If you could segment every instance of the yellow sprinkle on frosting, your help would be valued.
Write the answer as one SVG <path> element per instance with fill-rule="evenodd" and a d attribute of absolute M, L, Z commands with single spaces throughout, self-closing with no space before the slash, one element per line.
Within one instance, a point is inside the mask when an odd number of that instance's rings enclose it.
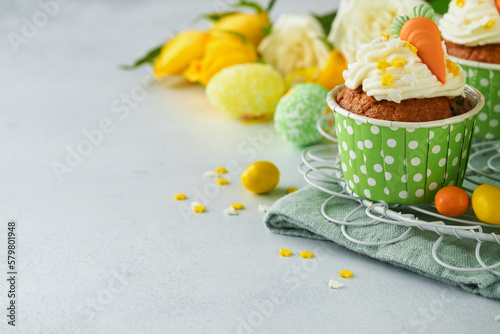
<path fill-rule="evenodd" d="M 298 190 L 296 187 L 291 187 L 287 189 L 286 192 L 288 194 L 292 193 Z"/>
<path fill-rule="evenodd" d="M 288 249 L 280 249 L 279 254 L 280 255 L 284 257 L 289 257 L 292 253 L 292 251 Z"/>
<path fill-rule="evenodd" d="M 446 59 L 446 67 L 448 72 L 453 74 L 454 76 L 455 77 L 460 76 L 460 69 L 458 65 L 454 62 L 449 59 Z"/>
<path fill-rule="evenodd" d="M 385 38 L 385 40 L 389 40 L 390 36 L 389 34 L 380 34 L 382 35 L 380 36 Z"/>
<path fill-rule="evenodd" d="M 417 53 L 418 51 L 418 50 L 415 46 L 408 42 L 407 42 L 403 45 L 406 47 L 414 53 Z"/>
<path fill-rule="evenodd" d="M 493 28 L 491 27 L 495 24 L 495 20 L 494 19 L 490 19 L 486 24 L 481 27 L 486 30 L 487 29 Z"/>
<path fill-rule="evenodd" d="M 215 180 L 218 185 L 226 185 L 230 182 L 227 179 L 223 178 L 218 178 Z"/>
<path fill-rule="evenodd" d="M 388 73 L 382 76 L 382 80 L 381 84 L 384 86 L 390 86 L 392 85 L 394 80 L 391 74 L 392 73 Z"/>
<path fill-rule="evenodd" d="M 174 199 L 178 201 L 184 200 L 188 197 L 186 195 L 182 193 L 177 193 L 179 194 L 174 194 Z"/>
<path fill-rule="evenodd" d="M 404 66 L 406 63 L 406 59 L 404 58 L 396 57 L 390 64 L 396 68 L 404 67 Z"/>
<path fill-rule="evenodd" d="M 215 171 L 218 174 L 226 174 L 227 172 L 226 168 L 222 167 L 217 167 Z"/>
<path fill-rule="evenodd" d="M 455 0 L 456 6 L 462 8 L 463 8 L 465 4 L 465 0 Z"/>
<path fill-rule="evenodd" d="M 352 272 L 348 269 L 344 270 L 342 270 L 339 272 L 339 276 L 345 278 L 351 278 L 349 277 L 353 276 L 353 272 Z"/>
<path fill-rule="evenodd" d="M 206 207 L 202 205 L 195 205 L 193 208 L 194 213 L 203 213 L 205 211 Z"/>
<path fill-rule="evenodd" d="M 304 252 L 300 252 L 301 257 L 304 258 L 308 258 L 308 259 L 313 257 L 314 255 L 314 253 L 307 251 L 302 251 Z"/>
<path fill-rule="evenodd" d="M 384 71 L 388 68 L 386 67 L 390 67 L 391 65 L 390 63 L 385 60 L 387 59 L 382 59 L 384 60 L 378 61 L 377 62 L 376 68 L 380 70 L 384 70 Z"/>
<path fill-rule="evenodd" d="M 236 210 L 240 210 L 244 209 L 244 205 L 238 202 L 236 203 L 231 204 L 231 207 L 235 209 Z"/>

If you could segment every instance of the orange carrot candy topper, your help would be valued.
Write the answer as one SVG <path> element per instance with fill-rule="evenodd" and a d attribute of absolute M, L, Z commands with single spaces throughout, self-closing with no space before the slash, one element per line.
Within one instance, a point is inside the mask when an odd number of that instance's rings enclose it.
<path fill-rule="evenodd" d="M 440 82 L 444 84 L 446 75 L 446 68 L 444 58 L 444 53 L 439 29 L 435 21 L 435 14 L 433 9 L 429 5 L 423 4 L 413 8 L 409 15 L 401 16 L 397 17 L 393 22 L 391 26 L 391 32 L 394 37 L 406 41 L 410 43 L 409 47 L 415 51 L 422 61 L 437 78 Z"/>

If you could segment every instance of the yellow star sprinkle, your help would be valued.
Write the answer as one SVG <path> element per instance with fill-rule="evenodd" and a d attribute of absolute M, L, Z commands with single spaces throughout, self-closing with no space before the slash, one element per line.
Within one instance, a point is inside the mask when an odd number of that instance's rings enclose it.
<path fill-rule="evenodd" d="M 344 270 L 342 270 L 339 272 L 339 276 L 345 278 L 351 278 L 349 277 L 353 276 L 353 272 L 352 272 L 348 269 Z"/>
<path fill-rule="evenodd" d="M 279 254 L 280 255 L 284 257 L 289 257 L 292 253 L 292 251 L 288 249 L 280 249 Z"/>
<path fill-rule="evenodd" d="M 418 51 L 418 50 L 415 46 L 408 42 L 407 42 L 403 45 L 406 47 L 414 53 L 417 53 Z"/>
<path fill-rule="evenodd" d="M 465 0 L 455 0 L 456 6 L 462 8 L 463 8 L 465 4 Z"/>
<path fill-rule="evenodd" d="M 454 62 L 449 59 L 446 59 L 446 67 L 449 73 L 451 73 L 455 76 L 453 77 L 460 76 L 460 69 L 458 65 Z"/>
<path fill-rule="evenodd" d="M 384 59 L 385 60 L 377 61 L 377 63 L 376 68 L 380 70 L 384 70 L 385 71 L 387 67 L 389 67 L 392 65 L 389 63 Z"/>
<path fill-rule="evenodd" d="M 390 36 L 389 34 L 380 34 L 382 35 L 380 36 L 385 38 L 385 40 L 389 40 Z"/>
<path fill-rule="evenodd" d="M 227 170 L 223 167 L 217 167 L 215 171 L 218 174 L 226 174 L 227 172 Z"/>
<path fill-rule="evenodd" d="M 392 73 L 387 73 L 387 74 L 382 76 L 382 80 L 381 84 L 384 86 L 390 86 L 392 85 L 394 80 L 391 74 Z"/>
<path fill-rule="evenodd" d="M 194 214 L 195 213 L 203 213 L 205 211 L 206 207 L 202 205 L 197 205 L 193 207 Z"/>
<path fill-rule="evenodd" d="M 292 193 L 298 190 L 296 187 L 291 187 L 287 189 L 286 192 L 288 194 Z"/>
<path fill-rule="evenodd" d="M 314 253 L 307 251 L 302 251 L 304 252 L 300 252 L 301 257 L 303 258 L 307 258 L 309 259 L 313 257 L 314 255 Z"/>
<path fill-rule="evenodd" d="M 174 194 L 174 199 L 178 201 L 183 200 L 184 200 L 188 197 L 185 194 L 181 193 L 177 194 Z"/>
<path fill-rule="evenodd" d="M 405 58 L 401 58 L 397 57 L 391 62 L 391 65 L 395 67 L 396 68 L 404 67 L 405 63 L 406 63 L 406 59 Z"/>
<path fill-rule="evenodd" d="M 490 19 L 486 24 L 481 27 L 486 30 L 487 29 L 489 29 L 494 25 L 495 21 L 496 20 Z"/>
<path fill-rule="evenodd" d="M 230 182 L 227 179 L 223 178 L 218 178 L 215 180 L 218 185 L 226 185 Z"/>
<path fill-rule="evenodd" d="M 235 209 L 236 210 L 240 210 L 244 209 L 244 205 L 238 202 L 236 203 L 231 204 L 231 207 Z"/>

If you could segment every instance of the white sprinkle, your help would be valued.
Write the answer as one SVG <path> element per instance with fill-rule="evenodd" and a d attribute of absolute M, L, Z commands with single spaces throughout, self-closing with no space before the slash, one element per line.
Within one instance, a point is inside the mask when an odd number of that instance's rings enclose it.
<path fill-rule="evenodd" d="M 395 39 L 390 39 L 387 43 L 388 48 L 395 48 L 399 46 L 401 40 L 398 38 L 393 38 Z"/>
<path fill-rule="evenodd" d="M 415 64 L 415 58 L 413 57 L 409 57 L 411 58 L 407 58 L 406 61 L 405 67 L 409 67 L 413 66 L 414 62 Z"/>
<path fill-rule="evenodd" d="M 332 278 L 329 282 L 329 288 L 333 289 L 337 289 L 342 287 L 345 285 L 341 283 L 340 283 L 337 281 L 333 279 Z"/>
<path fill-rule="evenodd" d="M 213 171 L 208 171 L 204 173 L 204 177 L 209 178 L 213 178 L 217 176 L 217 175 L 218 174 Z"/>
<path fill-rule="evenodd" d="M 265 213 L 269 211 L 270 207 L 269 209 L 269 206 L 264 205 L 260 204 L 259 206 L 258 204 L 258 208 L 259 212 Z"/>
<path fill-rule="evenodd" d="M 227 209 L 223 210 L 224 214 L 227 215 L 238 215 L 237 209 L 236 211 L 233 207 L 228 207 Z"/>
<path fill-rule="evenodd" d="M 197 202 L 192 202 L 191 205 L 192 209 L 193 208 L 196 206 L 203 205 L 201 203 Z"/>
<path fill-rule="evenodd" d="M 417 78 L 414 72 L 409 75 L 405 75 L 400 79 L 407 84 L 412 86 L 417 82 Z"/>
<path fill-rule="evenodd" d="M 498 315 L 495 317 L 495 321 L 500 322 L 500 315 Z"/>
<path fill-rule="evenodd" d="M 400 103 L 402 99 L 401 91 L 395 90 L 389 90 L 388 95 L 393 102 Z"/>

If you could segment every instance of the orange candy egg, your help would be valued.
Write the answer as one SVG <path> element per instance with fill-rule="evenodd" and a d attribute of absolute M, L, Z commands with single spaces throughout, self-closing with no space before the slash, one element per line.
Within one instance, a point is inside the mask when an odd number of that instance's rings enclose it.
<path fill-rule="evenodd" d="M 435 196 L 435 205 L 438 212 L 446 216 L 451 217 L 458 217 L 466 213 L 470 206 L 470 198 L 467 192 L 460 188 L 455 186 L 446 186 L 438 191 Z"/>

